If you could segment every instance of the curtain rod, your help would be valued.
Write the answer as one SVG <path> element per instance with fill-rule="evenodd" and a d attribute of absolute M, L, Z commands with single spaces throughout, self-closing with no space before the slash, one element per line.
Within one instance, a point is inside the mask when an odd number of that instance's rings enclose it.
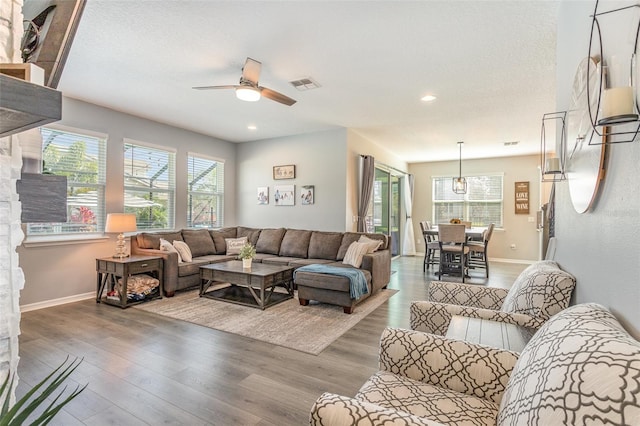
<path fill-rule="evenodd" d="M 388 169 L 392 170 L 404 175 L 410 175 L 410 173 L 398 169 L 394 167 L 388 165 L 384 163 L 383 163 L 376 160 L 374 156 L 374 160 L 376 164 L 376 165 L 380 165 L 387 168 Z M 368 155 L 360 154 L 361 157 L 365 157 L 370 156 L 372 155 Z"/>

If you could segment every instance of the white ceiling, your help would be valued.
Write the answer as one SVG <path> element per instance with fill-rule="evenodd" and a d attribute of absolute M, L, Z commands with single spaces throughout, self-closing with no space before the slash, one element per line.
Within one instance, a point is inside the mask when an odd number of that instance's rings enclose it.
<path fill-rule="evenodd" d="M 557 2 L 545 1 L 263 1 L 136 1 L 88 0 L 58 88 L 64 95 L 234 142 L 243 142 L 344 127 L 353 129 L 408 162 L 458 159 L 457 141 L 464 140 L 463 159 L 538 153 L 542 113 L 555 111 L 555 58 Z M 265 99 L 252 103 L 236 100 L 233 90 L 196 91 L 191 86 L 237 84 L 246 56 L 263 62 L 260 84 L 283 93 L 299 101 L 290 107 Z M 288 81 L 310 76 L 322 86 L 318 89 L 299 92 Z M 419 101 L 428 92 L 439 98 L 430 104 Z M 504 147 L 505 141 L 521 141 L 517 146 Z M 246 129 L 252 123 L 258 130 Z"/>

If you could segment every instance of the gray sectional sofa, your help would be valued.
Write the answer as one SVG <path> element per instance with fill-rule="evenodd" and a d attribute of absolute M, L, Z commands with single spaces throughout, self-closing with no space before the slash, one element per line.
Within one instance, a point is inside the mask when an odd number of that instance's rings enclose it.
<path fill-rule="evenodd" d="M 199 268 L 203 265 L 236 259 L 236 255 L 227 255 L 226 238 L 234 238 L 247 237 L 248 241 L 255 245 L 257 254 L 253 261 L 274 264 L 284 264 L 296 267 L 313 264 L 325 264 L 333 266 L 353 267 L 342 263 L 349 246 L 363 235 L 371 239 L 383 241 L 380 247 L 373 253 L 365 255 L 360 269 L 364 272 L 369 290 L 368 296 L 387 286 L 390 279 L 391 256 L 388 237 L 382 234 L 344 232 L 331 232 L 281 228 L 269 228 L 261 229 L 238 226 L 219 229 L 185 229 L 173 232 L 142 232 L 131 238 L 131 253 L 142 255 L 158 255 L 164 258 L 164 286 L 165 295 L 170 297 L 174 295 L 175 291 L 199 285 L 200 281 Z M 345 277 L 310 274 L 302 277 L 302 286 L 298 283 L 300 301 L 313 300 L 338 304 L 345 307 L 346 313 L 348 298 L 344 299 L 344 292 L 348 293 L 348 283 L 345 291 Z M 172 243 L 176 240 L 185 242 L 190 248 L 193 258 L 191 262 L 178 263 L 178 253 L 160 251 L 160 237 Z M 358 302 L 351 301 L 350 306 Z"/>

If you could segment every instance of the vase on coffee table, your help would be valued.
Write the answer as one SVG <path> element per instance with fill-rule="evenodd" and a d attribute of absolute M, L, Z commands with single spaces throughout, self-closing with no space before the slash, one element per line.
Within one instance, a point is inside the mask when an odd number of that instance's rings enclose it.
<path fill-rule="evenodd" d="M 252 262 L 252 258 L 244 258 L 246 259 L 242 259 L 243 267 L 243 269 L 251 269 Z"/>

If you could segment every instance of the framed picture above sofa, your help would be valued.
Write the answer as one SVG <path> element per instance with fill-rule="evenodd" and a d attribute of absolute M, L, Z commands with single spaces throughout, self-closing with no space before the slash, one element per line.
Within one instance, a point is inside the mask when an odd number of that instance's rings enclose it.
<path fill-rule="evenodd" d="M 273 166 L 273 180 L 290 179 L 295 179 L 295 165 L 282 165 L 280 166 Z"/>
<path fill-rule="evenodd" d="M 274 201 L 276 206 L 291 206 L 295 205 L 295 185 L 274 185 Z"/>

